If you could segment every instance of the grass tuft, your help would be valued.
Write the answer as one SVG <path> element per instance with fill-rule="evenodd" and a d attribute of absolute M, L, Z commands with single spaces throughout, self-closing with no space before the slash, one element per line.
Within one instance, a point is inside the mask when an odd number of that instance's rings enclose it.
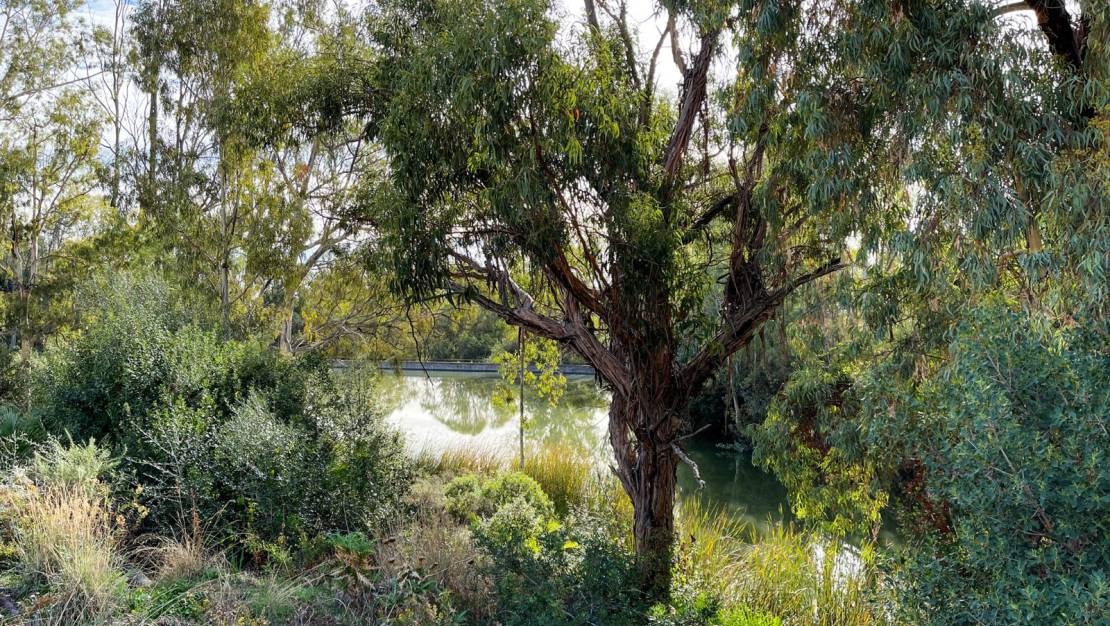
<path fill-rule="evenodd" d="M 14 541 L 17 559 L 24 574 L 45 581 L 56 597 L 50 604 L 49 613 L 42 621 L 60 624 L 100 621 L 118 609 L 127 589 L 119 543 L 124 529 L 123 521 L 112 511 L 105 498 L 87 489 L 64 484 L 37 485 L 25 479 L 0 489 L 0 497 Z"/>
<path fill-rule="evenodd" d="M 566 447 L 551 446 L 526 451 L 524 465 L 521 470 L 536 481 L 551 499 L 559 516 L 565 516 L 571 508 L 585 502 L 594 470 L 594 462 L 586 455 L 580 451 Z M 520 468 L 519 460 L 513 463 L 514 468 Z"/>

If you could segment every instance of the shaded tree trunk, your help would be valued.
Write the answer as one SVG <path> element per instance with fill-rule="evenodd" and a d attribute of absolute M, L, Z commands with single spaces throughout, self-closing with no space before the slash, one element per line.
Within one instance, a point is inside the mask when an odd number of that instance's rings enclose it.
<path fill-rule="evenodd" d="M 22 285 L 19 294 L 21 313 L 19 333 L 20 349 L 20 371 L 24 409 L 29 411 L 31 407 L 31 391 L 30 384 L 31 360 L 34 338 L 30 317 L 31 297 L 31 287 L 27 285 Z"/>
<path fill-rule="evenodd" d="M 293 318 L 292 311 L 284 311 L 281 323 L 279 338 L 279 351 L 283 354 L 292 354 L 292 340 Z"/>
<path fill-rule="evenodd" d="M 615 471 L 632 503 L 634 511 L 633 528 L 636 554 L 640 565 L 641 587 L 650 597 L 664 597 L 669 591 L 674 534 L 674 510 L 679 457 L 675 450 L 678 423 L 670 401 L 647 403 L 614 396 L 610 409 L 609 429 L 611 442 L 617 461 Z"/>
<path fill-rule="evenodd" d="M 230 337 L 230 310 L 229 277 L 230 268 L 228 260 L 225 257 L 220 264 L 220 280 L 219 284 L 221 308 L 221 314 L 222 328 L 225 338 Z"/>

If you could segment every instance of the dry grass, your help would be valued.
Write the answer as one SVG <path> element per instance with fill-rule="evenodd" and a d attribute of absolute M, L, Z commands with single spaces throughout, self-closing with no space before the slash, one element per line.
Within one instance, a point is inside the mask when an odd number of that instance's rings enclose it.
<path fill-rule="evenodd" d="M 492 474 L 504 469 L 507 465 L 504 452 L 492 447 L 460 447 L 437 452 L 425 450 L 416 455 L 416 465 L 429 474 L 454 475 L 465 473 Z"/>
<path fill-rule="evenodd" d="M 414 573 L 420 576 L 433 578 L 440 589 L 449 591 L 469 614 L 476 617 L 489 617 L 491 582 L 481 572 L 480 562 L 483 558 L 474 545 L 468 528 L 457 523 L 443 507 L 441 485 L 425 484 L 414 491 L 425 494 L 416 508 L 416 518 L 393 528 L 386 539 L 378 543 L 373 560 L 380 573 L 387 579 L 397 580 Z M 438 503 L 433 501 L 438 494 Z"/>
<path fill-rule="evenodd" d="M 157 538 L 153 547 L 148 550 L 147 556 L 157 567 L 156 578 L 160 581 L 173 581 L 194 578 L 206 570 L 223 564 L 222 555 L 210 544 L 208 528 L 201 520 L 198 512 L 194 508 L 188 516 L 188 522 L 182 521 L 179 525 L 179 530 L 174 536 Z"/>
<path fill-rule="evenodd" d="M 61 624 L 102 621 L 114 612 L 126 590 L 126 579 L 122 571 L 123 559 L 120 553 L 120 540 L 124 532 L 124 521 L 112 511 L 106 499 L 91 490 L 64 484 L 54 484 L 41 487 L 27 480 L 20 480 L 0 490 L 0 501 L 5 507 L 19 562 L 25 573 L 42 578 L 51 587 L 53 598 L 44 612 L 50 615 L 39 621 Z"/>

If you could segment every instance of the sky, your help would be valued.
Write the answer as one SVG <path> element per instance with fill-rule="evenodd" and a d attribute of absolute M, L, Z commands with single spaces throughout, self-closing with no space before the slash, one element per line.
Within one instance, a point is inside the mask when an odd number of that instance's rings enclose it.
<path fill-rule="evenodd" d="M 657 7 L 657 0 L 625 0 L 630 23 L 634 30 L 633 36 L 637 41 L 640 59 L 646 62 L 666 25 L 666 13 Z M 682 81 L 681 72 L 673 62 L 670 41 L 663 43 L 657 68 L 658 83 L 661 90 L 676 93 Z M 584 0 L 552 0 L 556 8 L 556 13 L 567 29 L 581 26 L 585 21 Z M 88 0 L 87 14 L 94 23 L 110 26 L 113 22 L 116 0 Z M 1030 10 L 1010 14 L 1003 18 L 1023 27 L 1029 28 L 1035 26 L 1035 20 Z M 1079 11 L 1078 1 L 1067 0 L 1066 4 L 1075 16 Z M 680 40 L 685 47 L 687 54 L 692 54 L 689 35 Z M 1011 0 L 988 0 L 992 5 L 1000 6 L 1012 4 Z M 338 0 L 350 6 L 362 4 L 362 0 Z M 133 7 L 139 0 L 121 0 Z M 610 4 L 617 4 L 618 0 L 609 0 Z"/>

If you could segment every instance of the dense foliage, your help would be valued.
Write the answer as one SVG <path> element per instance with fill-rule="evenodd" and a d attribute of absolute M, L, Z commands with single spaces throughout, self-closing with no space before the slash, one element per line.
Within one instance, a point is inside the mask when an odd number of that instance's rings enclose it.
<path fill-rule="evenodd" d="M 126 455 L 125 469 L 146 487 L 143 501 L 152 513 L 149 522 L 169 528 L 194 514 L 236 524 L 245 534 L 240 540 L 260 542 L 251 549 L 264 549 L 273 541 L 283 550 L 298 546 L 325 531 L 378 528 L 397 507 L 409 474 L 399 435 L 385 428 L 368 390 L 349 381 L 341 390 L 323 362 L 309 357 L 291 359 L 253 341 L 221 341 L 216 331 L 193 322 L 176 304 L 176 291 L 156 280 L 115 277 L 111 293 L 94 290 L 84 303 L 92 321 L 86 333 L 46 354 L 36 369 L 36 410 L 48 432 L 79 441 L 95 439 Z"/>
<path fill-rule="evenodd" d="M 1106 544 L 1107 474 L 1102 458 L 1109 444 L 1104 420 L 1110 409 L 1106 375 L 1110 370 L 1102 333 L 1090 328 L 1054 328 L 1050 319 L 1016 314 L 997 303 L 987 303 L 955 328 L 944 364 L 928 376 L 898 386 L 897 363 L 886 361 L 862 372 L 847 362 L 835 376 L 803 372 L 757 437 L 762 453 L 788 482 L 798 513 L 839 527 L 866 530 L 876 526 L 881 508 L 893 497 L 910 540 L 900 571 L 907 605 L 921 609 L 934 623 L 1016 623 L 1048 616 L 1063 623 L 1096 623 L 1108 601 L 1104 579 L 1110 547 Z M 935 602 L 944 604 L 945 611 L 928 611 Z"/>
<path fill-rule="evenodd" d="M 1107 452 L 1110 238 L 1110 12 L 1104 0 L 658 0 L 650 5 L 619 0 L 368 0 L 357 5 L 312 0 L 0 0 L 0 608 L 29 623 L 735 624 L 1102 624 L 1110 611 Z M 565 391 L 558 364 L 572 358 L 595 367 L 589 406 L 608 406 L 613 482 L 577 456 L 521 446 L 517 472 L 473 449 L 415 462 L 381 416 L 387 393 L 357 367 L 338 377 L 329 366 L 333 360 L 477 359 L 499 364 L 497 427 L 522 410 L 546 425 L 526 434 L 540 444 L 591 437 L 583 422 L 543 420 Z M 727 440 L 720 453 L 752 456 L 786 485 L 794 517 L 814 535 L 778 528 L 757 539 L 678 498 L 676 477 L 694 435 Z M 897 544 L 876 542 L 895 525 Z"/>

